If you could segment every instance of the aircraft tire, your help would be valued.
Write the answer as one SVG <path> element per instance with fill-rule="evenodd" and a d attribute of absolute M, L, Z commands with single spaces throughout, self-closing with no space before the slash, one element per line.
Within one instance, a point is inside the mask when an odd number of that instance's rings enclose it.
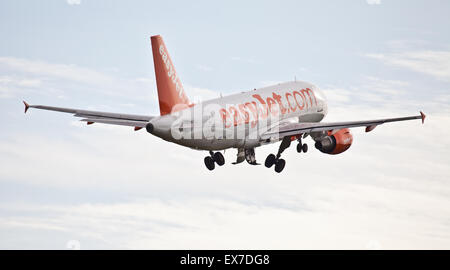
<path fill-rule="evenodd" d="M 214 170 L 215 166 L 215 163 L 212 157 L 210 156 L 208 156 L 204 158 L 204 162 L 206 166 L 210 171 Z"/>
<path fill-rule="evenodd" d="M 275 164 L 276 160 L 276 158 L 274 154 L 269 154 L 266 159 L 265 161 L 265 165 L 268 169 L 269 168 L 273 165 Z"/>
<path fill-rule="evenodd" d="M 225 163 L 225 159 L 221 152 L 216 152 L 215 154 L 214 152 L 213 158 L 216 163 L 220 166 L 223 166 Z"/>
<path fill-rule="evenodd" d="M 278 173 L 282 172 L 285 166 L 285 160 L 283 159 L 278 159 L 275 165 L 275 171 Z"/>
<path fill-rule="evenodd" d="M 307 144 L 303 144 L 302 149 L 302 150 L 305 154 L 308 150 L 308 145 Z"/>

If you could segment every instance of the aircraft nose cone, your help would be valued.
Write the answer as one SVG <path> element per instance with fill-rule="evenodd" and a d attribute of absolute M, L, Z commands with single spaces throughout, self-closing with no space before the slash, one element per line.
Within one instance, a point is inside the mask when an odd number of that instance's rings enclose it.
<path fill-rule="evenodd" d="M 152 133 L 154 129 L 154 128 L 153 124 L 149 123 L 146 125 L 146 129 L 148 133 Z"/>

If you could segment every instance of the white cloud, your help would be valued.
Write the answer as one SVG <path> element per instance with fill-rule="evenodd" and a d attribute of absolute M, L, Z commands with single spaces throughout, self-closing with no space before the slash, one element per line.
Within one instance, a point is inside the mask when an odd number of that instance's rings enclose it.
<path fill-rule="evenodd" d="M 384 79 L 372 76 L 365 76 L 366 83 L 361 87 L 377 95 L 382 95 L 387 96 L 391 98 L 394 98 L 401 95 L 406 93 L 405 88 L 409 86 L 409 82 L 398 80 L 394 80 Z"/>
<path fill-rule="evenodd" d="M 198 102 L 216 98 L 220 97 L 220 92 L 205 88 L 194 87 L 188 84 L 185 84 L 184 87 L 186 94 L 189 98 L 191 102 Z"/>
<path fill-rule="evenodd" d="M 425 74 L 430 75 L 440 80 L 450 81 L 450 51 L 434 51 L 428 50 L 426 51 L 414 51 L 398 53 L 390 53 L 386 54 L 378 53 L 366 54 L 367 57 L 378 60 L 386 64 L 399 67 L 406 68 L 413 71 Z"/>
<path fill-rule="evenodd" d="M 341 182 L 320 187 L 310 187 L 309 190 L 291 201 L 292 206 L 280 206 L 274 202 L 269 204 L 240 202 L 232 199 L 225 199 L 201 197 L 185 199 L 144 199 L 118 203 L 79 204 L 67 206 L 45 205 L 2 205 L 1 210 L 8 209 L 13 215 L 1 218 L 0 229 L 14 232 L 29 229 L 37 232 L 49 230 L 56 236 L 63 232 L 68 233 L 75 239 L 90 238 L 99 243 L 107 243 L 110 248 L 149 249 L 347 249 L 384 248 L 392 249 L 429 248 L 443 249 L 449 246 L 448 228 L 444 225 L 449 214 L 448 199 L 444 196 L 430 196 L 417 192 L 380 187 L 357 185 L 349 185 Z M 52 248 L 64 248 L 63 244 L 70 239 L 57 240 Z M 436 236 L 443 235 L 439 238 L 428 233 L 432 231 Z M 216 179 L 215 184 L 222 185 Z M 16 234 L 17 239 L 22 234 Z M 84 247 L 84 241 L 79 242 Z"/>
<path fill-rule="evenodd" d="M 140 112 L 128 106 L 124 113 L 150 114 L 158 112 L 156 89 L 156 85 L 152 79 L 145 77 L 134 79 L 126 79 L 122 78 L 117 74 L 112 75 L 103 71 L 99 71 L 92 68 L 27 59 L 10 57 L 0 57 L 0 98 L 10 100 L 15 98 L 27 100 L 31 103 L 40 103 L 44 100 L 55 106 L 61 106 L 82 108 L 86 106 L 99 105 L 88 103 L 95 98 L 101 100 L 105 103 L 109 103 L 111 107 L 105 107 L 102 109 L 112 110 L 120 104 L 129 103 L 136 104 Z M 59 103 L 61 100 L 70 101 L 70 104 Z"/>
<path fill-rule="evenodd" d="M 0 86 L 1 84 L 6 85 L 14 85 L 20 87 L 37 87 L 41 85 L 41 80 L 37 79 L 18 78 L 16 77 L 3 76 L 1 77 L 0 78 Z"/>
<path fill-rule="evenodd" d="M 352 86 L 345 88 L 332 85 L 327 85 L 322 89 L 326 96 L 330 107 L 339 107 L 346 106 L 349 104 L 353 104 L 357 102 L 373 103 L 369 106 L 373 106 L 377 103 L 383 103 L 384 105 L 391 104 L 395 104 L 398 108 L 405 100 L 405 96 L 408 92 L 405 90 L 411 84 L 406 81 L 385 79 L 372 76 L 363 76 L 363 80 L 360 86 Z"/>
<path fill-rule="evenodd" d="M 139 77 L 141 78 L 136 78 L 135 81 L 140 83 L 152 85 L 156 84 L 155 80 L 153 78 L 147 77 Z"/>
<path fill-rule="evenodd" d="M 283 81 L 269 80 L 263 80 L 265 81 L 261 81 L 260 84 L 262 87 L 271 86 L 281 83 Z"/>
<path fill-rule="evenodd" d="M 397 51 L 409 51 L 419 49 L 424 47 L 428 47 L 430 46 L 430 42 L 425 40 L 421 40 L 415 39 L 414 40 L 408 39 L 393 39 L 395 40 L 390 40 L 386 41 L 386 44 L 389 48 L 394 49 Z"/>
<path fill-rule="evenodd" d="M 81 4 L 81 0 L 67 0 L 67 3 L 70 5 L 80 5 Z"/>
<path fill-rule="evenodd" d="M 236 158 L 236 149 L 226 150 L 227 164 L 211 172 L 204 168 L 203 158 L 208 154 L 172 144 L 152 136 L 143 130 L 135 132 L 130 128 L 95 124 L 87 127 L 69 115 L 31 110 L 25 116 L 19 100 L 13 110 L 2 108 L 4 118 L 0 144 L 0 192 L 14 191 L 14 197 L 0 205 L 0 248 L 46 247 L 51 248 L 65 248 L 68 240 L 79 240 L 83 248 L 296 248 L 448 248 L 450 244 L 448 221 L 450 205 L 450 188 L 448 182 L 450 155 L 450 137 L 437 135 L 450 133 L 448 111 L 448 96 L 420 102 L 436 103 L 423 127 L 418 121 L 381 125 L 367 135 L 362 129 L 354 129 L 354 144 L 347 153 L 336 156 L 325 155 L 312 148 L 307 154 L 298 154 L 293 146 L 282 154 L 288 164 L 281 175 L 261 166 L 251 166 L 245 163 L 234 166 L 229 163 Z M 367 76 L 362 86 L 355 89 L 338 86 L 327 87 L 340 96 L 328 96 L 343 106 L 331 106 L 327 121 L 357 120 L 408 115 L 417 108 L 414 103 L 405 108 L 398 104 L 391 106 L 388 100 L 370 105 L 351 102 L 354 97 L 362 98 L 360 87 L 376 88 L 384 95 L 391 95 L 384 90 L 409 86 L 407 82 Z M 42 72 L 21 65 L 4 63 L 0 68 L 17 71 L 21 76 L 2 75 L 0 83 L 24 91 L 29 83 L 19 85 L 22 80 L 42 80 L 35 88 L 42 91 L 48 80 L 55 80 L 55 86 L 65 86 L 83 74 L 97 71 L 78 67 L 69 70 L 79 75 L 65 77 L 55 70 L 59 65 L 44 63 Z M 142 105 L 140 94 L 130 94 L 129 89 L 121 97 L 109 96 L 118 107 L 111 109 L 111 103 L 97 107 L 119 112 L 129 107 L 121 104 L 136 104 L 133 110 Z M 217 97 L 219 92 L 187 85 L 188 96 Z M 257 159 L 262 163 L 268 154 L 276 151 L 278 145 L 256 148 Z M 113 81 L 138 86 L 140 93 L 156 89 L 141 89 L 150 82 L 145 78 L 125 82 L 117 78 Z M 77 198 L 75 203 L 62 203 L 58 197 L 68 194 Z M 100 75 L 99 80 L 85 81 L 86 86 L 95 87 L 105 82 Z M 104 104 L 103 93 L 101 98 L 89 97 L 93 104 Z M 102 193 L 112 194 L 113 203 L 102 199 Z M 84 196 L 86 190 L 93 193 L 96 201 Z M 36 239 L 48 234 L 44 242 L 35 244 Z M 19 196 L 27 190 L 33 192 L 32 196 Z M 26 60 L 30 66 L 41 64 Z M 313 145 L 309 138 L 304 141 Z"/>
<path fill-rule="evenodd" d="M 251 63 L 255 63 L 257 62 L 253 59 L 249 58 L 245 58 L 237 56 L 233 56 L 232 58 L 231 56 L 231 60 L 236 61 L 247 63 L 253 64 Z"/>
<path fill-rule="evenodd" d="M 437 141 L 427 139 L 450 132 L 449 126 L 441 123 L 450 122 L 449 116 L 442 113 L 432 113 L 423 127 L 418 121 L 382 125 L 370 133 L 364 133 L 362 129 L 354 129 L 355 142 L 348 152 L 338 156 L 324 155 L 312 148 L 307 154 L 297 154 L 292 147 L 283 153 L 288 165 L 281 175 L 260 166 L 226 164 L 212 172 L 205 170 L 202 160 L 206 153 L 183 148 L 151 136 L 144 131 L 135 132 L 128 128 L 99 125 L 72 127 L 68 124 L 69 116 L 59 117 L 52 138 L 43 135 L 45 127 L 26 134 L 16 134 L 7 140 L 0 142 L 0 183 L 4 189 L 9 181 L 42 188 L 50 187 L 74 192 L 85 189 L 120 194 L 132 194 L 133 200 L 109 203 L 77 203 L 69 205 L 25 203 L 2 204 L 0 211 L 10 210 L 10 215 L 3 215 L 0 224 L 0 231 L 17 232 L 15 237 L 30 229 L 35 236 L 49 230 L 56 239 L 51 248 L 65 248 L 65 243 L 72 239 L 80 240 L 82 247 L 90 248 L 86 241 L 95 242 L 93 248 L 104 245 L 110 248 L 166 248 L 171 249 L 220 248 L 342 248 L 359 249 L 380 247 L 389 249 L 404 248 L 448 248 L 450 244 L 450 227 L 446 226 L 450 212 L 449 159 L 450 137 L 444 136 Z M 406 113 L 381 105 L 370 107 L 354 105 L 331 109 L 333 120 L 351 120 L 389 116 L 400 116 Z M 36 121 L 43 125 L 50 120 L 33 110 L 18 123 L 25 127 Z M 257 159 L 262 162 L 267 154 L 276 150 L 277 145 L 257 149 Z M 2 247 L 19 247 L 10 243 L 33 241 L 25 234 L 23 241 L 4 239 Z M 229 163 L 234 159 L 236 152 L 230 149 L 225 155 Z M 41 196 L 56 196 L 52 194 L 37 193 Z"/>
<path fill-rule="evenodd" d="M 0 57 L 0 68 L 3 70 L 23 72 L 29 74 L 33 74 L 41 76 L 46 76 L 94 84 L 110 84 L 114 82 L 114 78 L 103 73 L 89 68 L 79 67 L 75 65 L 57 64 L 20 58 L 8 57 Z"/>
<path fill-rule="evenodd" d="M 338 88 L 327 88 L 329 87 L 321 89 L 323 90 L 328 101 L 330 101 L 334 103 L 345 103 L 350 101 L 351 100 L 352 92 L 346 89 Z"/>
<path fill-rule="evenodd" d="M 29 90 L 38 88 L 42 83 L 41 79 L 31 78 L 22 77 L 17 75 L 15 76 L 0 76 L 0 98 L 10 98 L 20 93 L 24 93 Z"/>
<path fill-rule="evenodd" d="M 380 5 L 381 4 L 381 0 L 366 0 L 366 2 L 370 5 Z"/>
<path fill-rule="evenodd" d="M 202 71 L 208 72 L 213 70 L 212 67 L 200 64 L 196 65 L 196 68 Z"/>

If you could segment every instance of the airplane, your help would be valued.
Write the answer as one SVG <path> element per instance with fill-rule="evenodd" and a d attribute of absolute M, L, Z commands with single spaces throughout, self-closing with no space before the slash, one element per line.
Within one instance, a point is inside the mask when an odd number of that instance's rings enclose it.
<path fill-rule="evenodd" d="M 426 115 L 420 111 L 420 115 L 404 117 L 359 121 L 321 122 L 328 113 L 327 101 L 323 92 L 316 86 L 310 83 L 296 80 L 196 103 L 191 103 L 186 95 L 161 35 L 150 36 L 159 102 L 160 115 L 156 116 L 115 113 L 39 105 L 30 105 L 24 101 L 25 113 L 31 108 L 69 113 L 90 125 L 96 123 L 127 126 L 134 127 L 135 131 L 145 128 L 147 132 L 169 142 L 197 150 L 210 151 L 204 159 L 204 163 L 208 170 L 215 170 L 215 164 L 222 166 L 226 163 L 222 151 L 231 148 L 237 149 L 236 165 L 246 160 L 250 165 L 257 165 L 254 148 L 281 141 L 277 153 L 267 155 L 264 164 L 268 169 L 274 166 L 275 172 L 279 173 L 283 171 L 286 162 L 280 156 L 295 140 L 297 143 L 297 152 L 308 152 L 308 145 L 301 140 L 311 136 L 316 149 L 323 153 L 333 155 L 340 154 L 348 150 L 354 140 L 349 128 L 364 127 L 366 132 L 370 132 L 377 126 L 385 123 L 419 119 L 424 123 Z"/>

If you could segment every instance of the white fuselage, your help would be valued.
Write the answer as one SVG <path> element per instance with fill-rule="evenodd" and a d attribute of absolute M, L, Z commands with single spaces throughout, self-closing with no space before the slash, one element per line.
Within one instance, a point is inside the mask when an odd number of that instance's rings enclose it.
<path fill-rule="evenodd" d="M 319 122 L 327 115 L 327 105 L 325 96 L 319 88 L 307 82 L 297 81 L 288 82 L 206 101 L 176 112 L 155 118 L 151 121 L 154 127 L 153 134 L 165 140 L 188 147 L 201 150 L 220 150 L 228 148 L 254 148 L 268 143 L 272 143 L 279 140 L 261 140 L 260 135 L 270 130 L 272 131 L 287 122 Z"/>

